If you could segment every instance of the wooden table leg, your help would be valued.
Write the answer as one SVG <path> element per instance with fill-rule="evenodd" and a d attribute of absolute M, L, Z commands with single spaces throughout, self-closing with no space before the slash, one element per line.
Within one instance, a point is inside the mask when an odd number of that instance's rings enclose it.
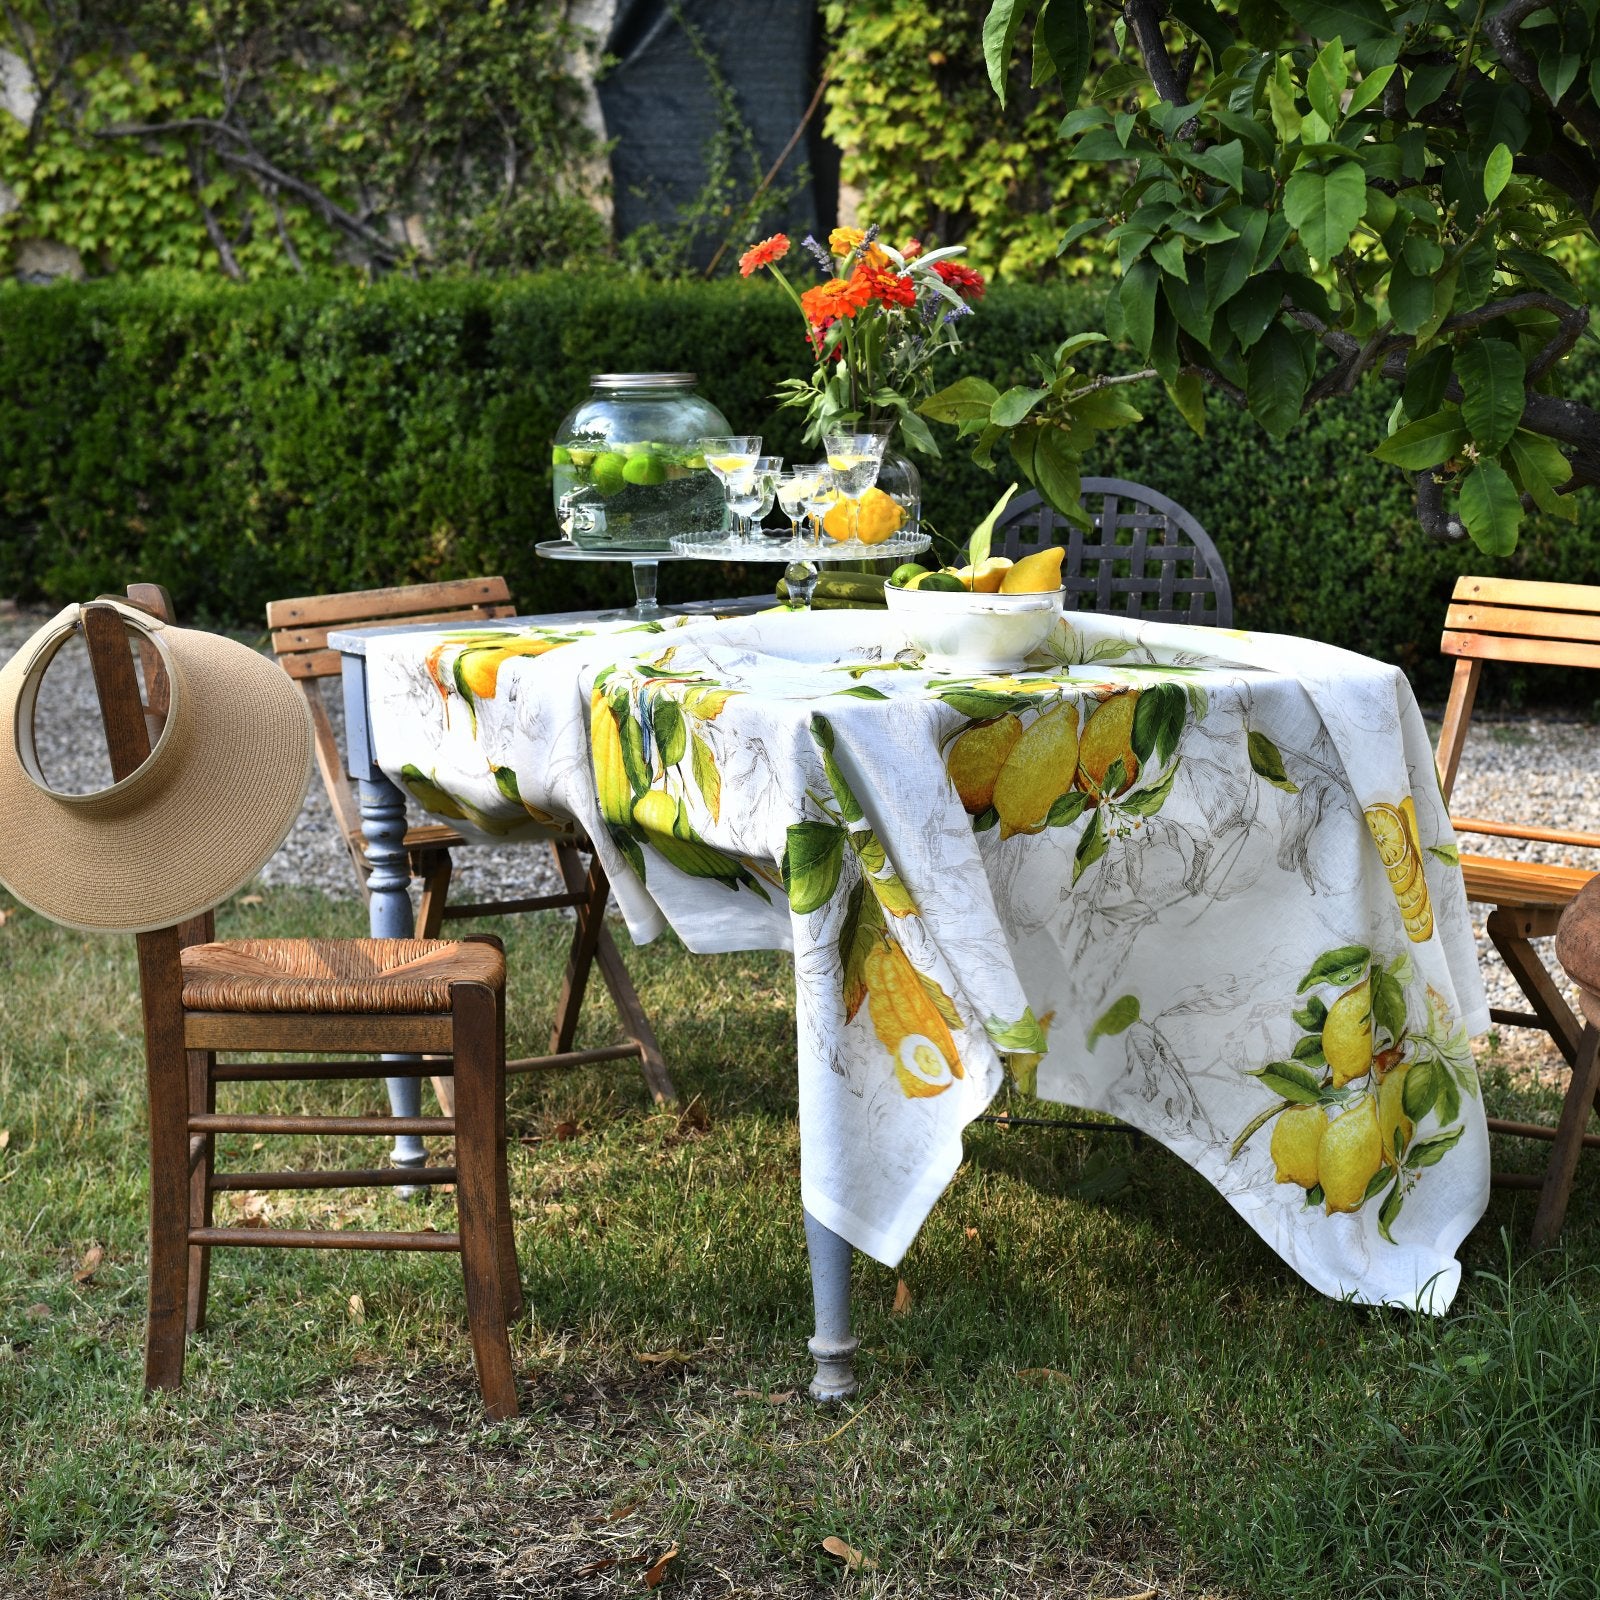
<path fill-rule="evenodd" d="M 807 1347 L 817 1366 L 808 1392 L 819 1403 L 850 1399 L 859 1389 L 852 1362 L 860 1341 L 851 1335 L 851 1285 L 852 1245 L 806 1211 L 804 1219 L 812 1277 L 816 1332 Z"/>
<path fill-rule="evenodd" d="M 369 868 L 369 932 L 373 938 L 408 938 L 414 936 L 415 922 L 409 891 L 411 883 L 410 860 L 404 845 L 406 826 L 406 798 L 379 767 L 372 747 L 367 707 L 365 657 L 346 654 L 342 663 L 342 685 L 346 724 L 346 760 L 350 775 L 358 783 L 365 853 Z M 415 1075 L 386 1078 L 391 1112 L 396 1117 L 420 1116 L 421 1080 Z M 424 1166 L 428 1157 L 420 1135 L 396 1135 L 390 1159 L 397 1166 Z M 404 1198 L 424 1192 L 421 1187 L 402 1186 L 395 1191 Z M 414 1056 L 387 1054 L 381 1059 L 405 1063 L 417 1060 Z"/>

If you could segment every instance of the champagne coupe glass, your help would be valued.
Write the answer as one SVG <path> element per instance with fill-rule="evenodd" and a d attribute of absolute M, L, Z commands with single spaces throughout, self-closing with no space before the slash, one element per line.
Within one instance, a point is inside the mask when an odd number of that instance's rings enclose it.
<path fill-rule="evenodd" d="M 708 436 L 698 440 L 695 445 L 705 458 L 706 464 L 722 485 L 730 510 L 734 483 L 747 478 L 760 455 L 761 436 Z"/>
<path fill-rule="evenodd" d="M 828 463 L 833 472 L 840 492 L 848 497 L 857 499 L 875 484 L 887 441 L 885 433 L 862 432 L 856 433 L 839 432 L 826 435 L 824 440 Z"/>
<path fill-rule="evenodd" d="M 775 487 L 778 504 L 790 522 L 790 539 L 797 542 L 800 536 L 799 522 L 806 509 L 806 500 L 815 485 L 814 469 L 806 467 L 795 467 L 777 476 Z"/>

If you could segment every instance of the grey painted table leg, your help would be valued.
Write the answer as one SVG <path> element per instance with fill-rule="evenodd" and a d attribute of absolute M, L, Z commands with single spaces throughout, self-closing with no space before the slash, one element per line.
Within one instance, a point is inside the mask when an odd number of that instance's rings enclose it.
<path fill-rule="evenodd" d="M 404 838 L 407 826 L 405 796 L 378 767 L 372 750 L 367 712 L 365 658 L 346 654 L 342 663 L 348 768 L 359 787 L 365 853 L 369 864 L 369 931 L 374 938 L 410 938 L 416 931 L 409 891 L 411 878 Z M 421 1114 L 421 1079 L 415 1075 L 386 1078 L 392 1116 L 415 1117 Z M 425 1166 L 426 1148 L 418 1135 L 397 1135 L 390 1157 L 395 1166 Z M 416 1057 L 386 1053 L 384 1061 L 411 1062 Z M 403 1186 L 395 1192 L 405 1197 L 421 1190 Z"/>
<path fill-rule="evenodd" d="M 804 1217 L 813 1288 L 816 1332 L 807 1347 L 817 1366 L 809 1391 L 812 1399 L 824 1402 L 848 1399 L 859 1389 L 852 1362 L 860 1341 L 850 1334 L 852 1245 L 806 1211 Z"/>

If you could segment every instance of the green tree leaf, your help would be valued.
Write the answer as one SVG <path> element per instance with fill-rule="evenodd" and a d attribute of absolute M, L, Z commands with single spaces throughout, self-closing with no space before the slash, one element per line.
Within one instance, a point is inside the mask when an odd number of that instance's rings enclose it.
<path fill-rule="evenodd" d="M 1092 40 L 1085 0 L 1045 0 L 1035 25 L 1035 53 L 1033 82 L 1036 86 L 1044 81 L 1040 74 L 1041 54 L 1057 78 L 1062 95 L 1069 104 L 1075 102 L 1090 68 L 1092 56 Z"/>
<path fill-rule="evenodd" d="M 1351 47 L 1392 33 L 1390 15 L 1381 0 L 1280 0 L 1285 11 L 1315 37 L 1330 40 L 1337 37 Z"/>
<path fill-rule="evenodd" d="M 1284 213 L 1314 261 L 1325 264 L 1344 249 L 1365 208 L 1365 174 L 1357 161 L 1339 161 L 1326 174 L 1303 168 L 1292 174 L 1284 188 Z"/>
<path fill-rule="evenodd" d="M 1575 497 L 1556 492 L 1572 478 L 1571 464 L 1554 440 L 1519 429 L 1513 434 L 1508 449 L 1521 487 L 1531 495 L 1540 510 L 1576 522 L 1578 509 Z"/>
<path fill-rule="evenodd" d="M 1475 544 L 1488 555 L 1507 556 L 1515 548 L 1523 513 L 1519 494 L 1509 476 L 1497 462 L 1485 459 L 1478 462 L 1462 479 L 1459 498 L 1462 520 Z"/>
<path fill-rule="evenodd" d="M 990 412 L 990 420 L 996 425 L 1003 427 L 1013 427 L 1029 415 L 1041 402 L 1049 397 L 1048 389 L 1024 387 L 1019 386 L 1009 389 L 996 400 Z"/>
<path fill-rule="evenodd" d="M 1017 34 L 1023 22 L 1026 10 L 1024 0 L 993 0 L 982 29 L 983 52 L 991 85 L 1002 107 L 1006 105 L 1009 68 Z"/>
<path fill-rule="evenodd" d="M 1250 351 L 1247 367 L 1247 390 L 1249 410 L 1267 432 L 1278 438 L 1286 437 L 1298 421 L 1308 381 L 1298 344 L 1282 323 L 1273 322 Z"/>
<path fill-rule="evenodd" d="M 1509 443 L 1526 406 L 1524 359 L 1516 346 L 1501 339 L 1481 338 L 1457 353 L 1453 367 L 1464 393 L 1460 412 L 1476 444 L 1492 455 Z"/>
<path fill-rule="evenodd" d="M 1503 142 L 1493 148 L 1485 162 L 1483 180 L 1484 195 L 1488 203 L 1493 204 L 1502 192 L 1511 176 L 1513 168 L 1513 158 L 1511 150 Z"/>
<path fill-rule="evenodd" d="M 1447 408 L 1408 424 L 1389 437 L 1372 452 L 1377 458 L 1410 471 L 1419 471 L 1437 466 L 1459 454 L 1464 446 L 1467 436 L 1459 411 L 1452 407 Z"/>

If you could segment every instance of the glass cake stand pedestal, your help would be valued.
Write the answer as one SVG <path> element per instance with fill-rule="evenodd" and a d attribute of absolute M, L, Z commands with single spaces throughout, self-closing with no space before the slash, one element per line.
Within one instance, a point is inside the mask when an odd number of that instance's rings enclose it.
<path fill-rule="evenodd" d="M 624 547 L 616 550 L 584 548 L 571 540 L 545 540 L 534 546 L 538 555 L 548 559 L 617 564 L 625 562 L 632 566 L 635 596 L 635 605 L 600 614 L 604 620 L 625 618 L 644 621 L 657 619 L 672 613 L 657 603 L 658 564 L 662 561 L 676 559 L 676 552 L 668 550 L 630 550 Z"/>
<path fill-rule="evenodd" d="M 790 537 L 759 534 L 752 538 L 739 538 L 723 530 L 675 536 L 671 541 L 672 553 L 677 557 L 728 562 L 783 562 L 791 597 L 809 607 L 820 564 L 893 558 L 904 561 L 930 547 L 931 536 L 921 533 L 899 533 L 873 545 L 856 540 L 840 542 L 824 538 L 819 542 L 811 536 Z"/>

